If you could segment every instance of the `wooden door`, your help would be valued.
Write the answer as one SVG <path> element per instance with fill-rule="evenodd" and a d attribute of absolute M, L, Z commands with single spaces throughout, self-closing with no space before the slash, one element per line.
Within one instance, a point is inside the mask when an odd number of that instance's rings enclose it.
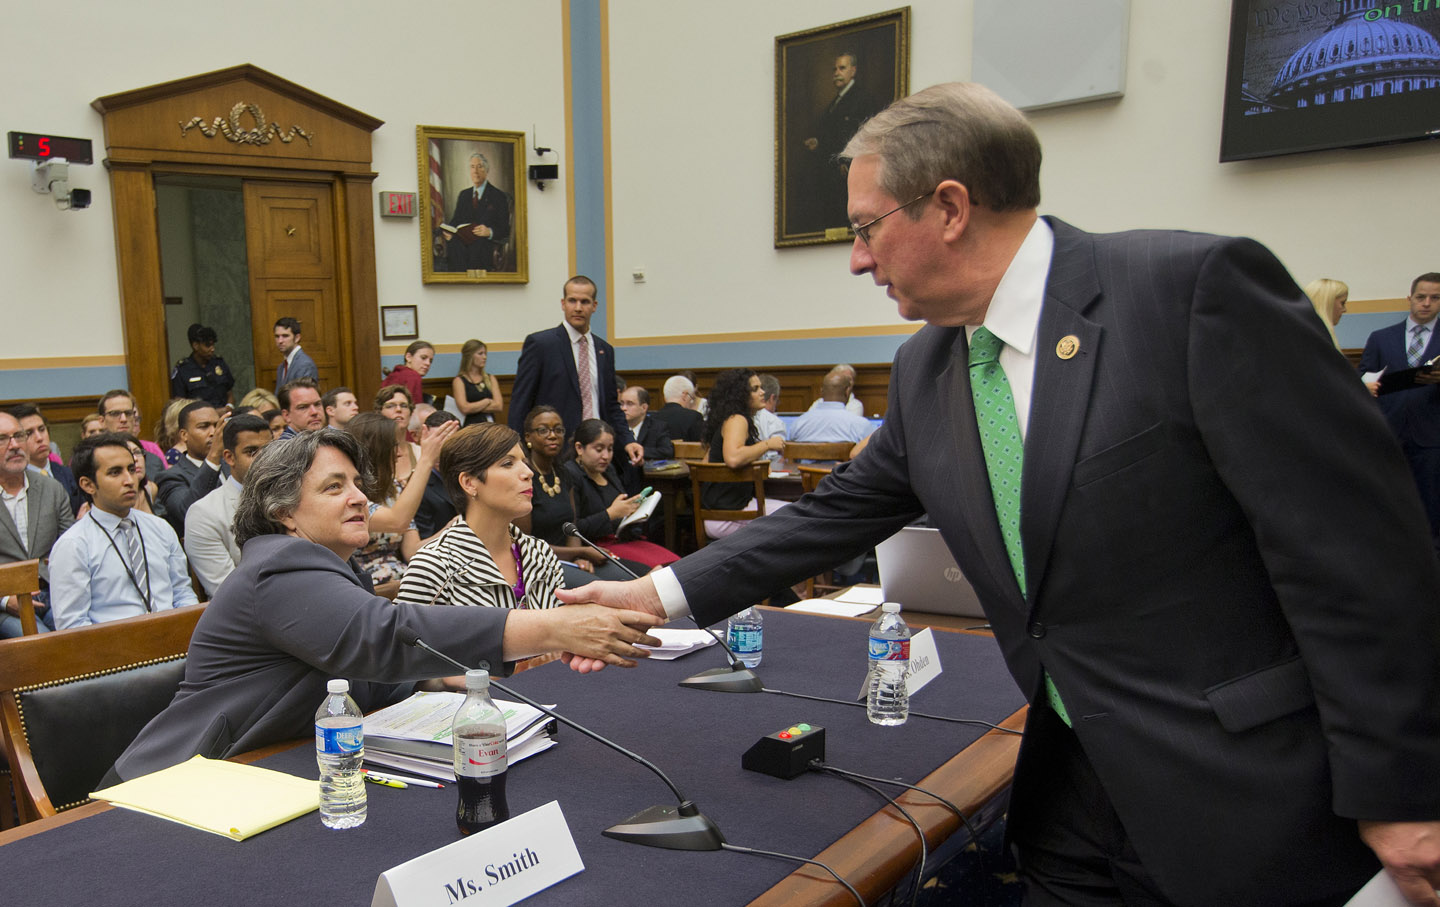
<path fill-rule="evenodd" d="M 244 184 L 246 233 L 252 313 L 252 340 L 255 352 L 256 383 L 259 387 L 274 388 L 280 357 L 273 340 L 273 325 L 280 317 L 296 317 L 302 325 L 300 346 L 318 365 L 321 392 L 342 384 L 342 317 L 340 312 L 332 186 L 328 183 L 247 180 Z"/>

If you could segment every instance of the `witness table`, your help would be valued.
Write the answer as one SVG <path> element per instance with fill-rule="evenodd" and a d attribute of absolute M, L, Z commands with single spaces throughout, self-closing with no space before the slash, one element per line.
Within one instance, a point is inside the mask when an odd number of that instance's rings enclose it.
<path fill-rule="evenodd" d="M 680 659 L 581 676 L 555 663 L 513 677 L 510 684 L 656 762 L 734 844 L 819 858 L 831 864 L 871 901 L 912 872 L 920 848 L 912 826 L 869 792 L 832 776 L 812 772 L 788 782 L 741 770 L 740 755 L 759 737 L 801 720 L 827 728 L 827 762 L 867 774 L 900 778 L 931 787 L 970 813 L 1005 792 L 1019 739 L 970 725 L 914 717 L 899 729 L 871 726 L 862 707 L 763 693 L 746 695 L 698 692 L 674 686 L 680 679 L 724 661 L 713 647 Z M 327 831 L 314 813 L 240 843 L 140 814 L 95 804 L 0 834 L 7 903 L 32 905 L 68 902 L 163 905 L 368 904 L 380 872 L 458 839 L 453 819 L 457 790 L 368 788 L 369 820 L 357 830 Z M 540 905 L 592 905 L 597 903 L 809 905 L 854 903 L 822 870 L 731 852 L 681 852 L 642 847 L 601 837 L 601 830 L 653 805 L 670 803 L 669 790 L 644 768 L 563 727 L 560 745 L 511 768 L 507 788 L 513 815 L 558 799 L 587 869 L 525 902 Z M 855 700 L 864 671 L 866 623 L 767 610 L 765 658 L 758 672 L 774 690 Z M 944 673 L 913 700 L 912 710 L 1021 726 L 1024 701 L 1004 668 L 996 643 L 985 634 L 937 632 Z M 909 793 L 900 798 L 925 828 L 932 852 L 960 827 L 952 813 L 922 795 Z M 308 778 L 318 777 L 312 750 L 303 745 L 264 757 L 259 764 Z"/>

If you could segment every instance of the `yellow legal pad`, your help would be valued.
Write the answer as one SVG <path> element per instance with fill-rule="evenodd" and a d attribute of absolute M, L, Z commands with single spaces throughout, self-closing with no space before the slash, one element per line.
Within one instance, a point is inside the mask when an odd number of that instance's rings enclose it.
<path fill-rule="evenodd" d="M 240 841 L 318 809 L 320 788 L 317 782 L 254 766 L 196 756 L 188 761 L 93 793 L 91 797 Z"/>

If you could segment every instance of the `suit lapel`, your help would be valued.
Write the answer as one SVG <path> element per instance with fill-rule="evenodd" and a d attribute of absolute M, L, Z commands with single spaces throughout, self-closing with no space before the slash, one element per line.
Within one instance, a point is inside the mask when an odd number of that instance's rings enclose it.
<path fill-rule="evenodd" d="M 32 482 L 27 492 L 26 500 L 27 512 L 27 533 L 28 537 L 26 547 L 27 552 L 34 550 L 42 514 L 42 502 L 37 484 Z"/>
<path fill-rule="evenodd" d="M 561 357 L 571 386 L 579 390 L 579 378 L 575 360 L 575 350 L 568 333 L 563 325 L 555 327 L 561 349 L 565 351 L 565 355 Z"/>
<path fill-rule="evenodd" d="M 21 539 L 17 527 L 10 514 L 8 508 L 0 505 L 0 527 L 16 542 L 17 550 L 25 552 L 29 552 L 29 545 L 26 540 Z M 34 497 L 27 492 L 27 515 L 33 527 L 34 521 L 33 513 L 28 509 L 29 501 Z"/>
<path fill-rule="evenodd" d="M 1000 530 L 977 426 L 969 377 L 967 336 L 964 328 L 956 329 L 948 365 L 935 379 L 936 412 L 951 414 L 952 438 L 957 455 L 952 463 L 942 464 L 942 469 L 954 468 L 960 496 L 964 505 L 960 509 L 969 534 L 979 552 L 989 577 L 988 584 L 991 588 L 1003 590 L 1007 605 L 1025 610 Z M 966 501 L 965 489 L 975 489 Z"/>
<path fill-rule="evenodd" d="M 1033 602 L 1042 585 L 1091 400 L 1091 391 L 1103 333 L 1100 325 L 1086 318 L 1082 312 L 1101 295 L 1090 238 L 1061 222 L 1051 221 L 1055 234 L 1055 246 L 1037 338 L 1035 373 L 1025 446 L 1021 527 L 1026 557 L 1027 586 Z M 1074 338 L 1076 350 L 1065 359 L 1060 345 L 1063 338 Z M 1073 342 L 1067 341 L 1062 348 L 1068 350 Z"/>

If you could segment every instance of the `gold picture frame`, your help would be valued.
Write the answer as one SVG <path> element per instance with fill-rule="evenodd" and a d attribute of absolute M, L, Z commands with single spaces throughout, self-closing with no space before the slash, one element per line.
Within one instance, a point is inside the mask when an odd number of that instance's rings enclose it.
<path fill-rule="evenodd" d="M 854 241 L 845 210 L 845 174 L 835 157 L 863 121 L 909 92 L 910 7 L 901 8 L 776 37 L 775 218 L 775 248 Z"/>
<path fill-rule="evenodd" d="M 524 132 L 470 129 L 420 125 L 417 134 L 422 280 L 425 284 L 528 283 L 528 255 L 525 170 L 526 148 Z M 473 165 L 477 159 L 485 173 L 479 174 Z M 483 183 L 478 187 L 474 180 L 483 177 Z"/>

